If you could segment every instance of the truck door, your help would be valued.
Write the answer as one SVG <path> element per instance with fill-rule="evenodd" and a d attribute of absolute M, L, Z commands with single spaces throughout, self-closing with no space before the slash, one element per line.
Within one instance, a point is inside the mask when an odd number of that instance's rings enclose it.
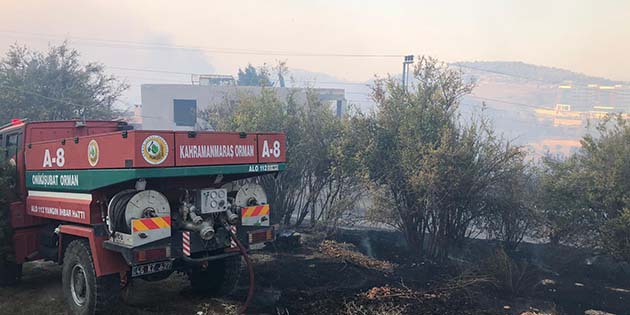
<path fill-rule="evenodd" d="M 14 166 L 13 170 L 14 172 L 14 178 L 13 187 L 18 195 L 22 195 L 21 186 L 22 180 L 19 175 L 22 174 L 21 170 L 24 166 L 23 153 L 22 147 L 23 141 L 23 133 L 21 128 L 17 130 L 13 130 L 3 134 L 0 134 L 0 138 L 2 141 L 2 146 L 4 153 L 3 160 L 8 162 L 10 165 Z"/>
<path fill-rule="evenodd" d="M 5 143 L 6 157 L 9 161 L 11 163 L 17 163 L 17 154 L 20 135 L 20 133 L 10 133 L 12 134 L 7 134 Z M 12 159 L 13 161 L 10 160 Z"/>

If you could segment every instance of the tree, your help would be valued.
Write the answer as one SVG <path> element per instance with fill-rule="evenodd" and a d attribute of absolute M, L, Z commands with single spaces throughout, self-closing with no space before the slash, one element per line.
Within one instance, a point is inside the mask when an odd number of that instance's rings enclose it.
<path fill-rule="evenodd" d="M 526 235 L 535 235 L 532 231 L 534 226 L 539 222 L 539 213 L 536 207 L 537 193 L 536 185 L 538 179 L 535 172 L 526 168 L 522 160 L 516 162 L 522 164 L 512 169 L 517 172 L 505 177 L 491 188 L 490 197 L 488 201 L 488 207 L 489 211 L 479 220 L 478 225 L 491 237 L 502 241 L 505 249 L 509 251 L 514 251 L 522 241 Z"/>
<path fill-rule="evenodd" d="M 263 185 L 269 196 L 270 203 L 274 209 L 273 222 L 300 225 L 308 218 L 312 225 L 321 222 L 328 227 L 334 229 L 342 215 L 352 209 L 361 191 L 354 171 L 346 171 L 346 158 L 350 158 L 342 148 L 352 146 L 354 142 L 343 140 L 353 132 L 349 117 L 338 118 L 326 104 L 319 101 L 316 95 L 309 90 L 301 91 L 293 89 L 285 101 L 278 97 L 275 88 L 263 87 L 259 95 L 240 95 L 239 101 L 234 104 L 219 104 L 201 112 L 199 116 L 206 120 L 217 130 L 242 131 L 285 131 L 287 138 L 287 170 L 276 176 L 260 177 L 259 182 Z"/>
<path fill-rule="evenodd" d="M 581 141 L 582 147 L 575 155 L 563 160 L 547 158 L 544 162 L 541 185 L 542 194 L 541 206 L 552 243 L 560 242 L 601 248 L 618 258 L 630 261 L 630 190 L 630 123 L 621 115 L 607 117 L 598 123 L 596 135 L 586 134 Z"/>
<path fill-rule="evenodd" d="M 578 166 L 584 174 L 582 178 L 587 180 L 586 198 L 589 208 L 594 209 L 601 218 L 611 219 L 619 217 L 625 208 L 630 207 L 630 123 L 621 115 L 608 117 L 600 122 L 597 127 L 598 135 L 587 134 L 581 141 L 582 149 L 577 155 Z"/>
<path fill-rule="evenodd" d="M 618 216 L 608 221 L 603 225 L 601 235 L 600 243 L 605 250 L 612 256 L 630 263 L 630 208 L 625 208 Z"/>
<path fill-rule="evenodd" d="M 269 71 L 266 67 L 260 67 L 257 69 L 249 63 L 248 65 L 244 70 L 239 68 L 238 75 L 238 79 L 237 83 L 241 86 L 271 86 L 271 83 Z"/>
<path fill-rule="evenodd" d="M 465 82 L 460 72 L 452 69 L 434 59 L 422 57 L 413 70 L 413 83 L 408 92 L 399 82 L 391 78 L 378 82 L 374 90 L 374 98 L 378 105 L 378 111 L 366 125 L 365 133 L 369 141 L 361 155 L 375 198 L 370 217 L 380 222 L 389 222 L 403 232 L 411 249 L 417 254 L 436 259 L 445 259 L 450 247 L 464 239 L 475 221 L 493 209 L 490 205 L 492 188 L 514 174 L 522 171 L 523 151 L 494 135 L 492 128 L 487 123 L 472 121 L 467 124 L 460 123 L 457 111 L 460 98 L 472 90 L 474 84 Z"/>
<path fill-rule="evenodd" d="M 547 156 L 542 159 L 542 166 L 539 170 L 538 206 L 542 219 L 542 225 L 538 228 L 540 236 L 547 238 L 553 245 L 563 244 L 584 245 L 594 240 L 593 233 L 596 229 L 598 219 L 588 206 L 585 198 L 588 180 L 580 170 L 578 156 L 566 158 Z"/>
<path fill-rule="evenodd" d="M 61 45 L 50 47 L 47 52 L 34 51 L 24 47 L 13 45 L 9 50 L 5 57 L 0 63 L 0 110 L 4 116 L 3 120 L 8 120 L 12 118 L 28 118 L 32 120 L 59 120 L 83 118 L 90 119 L 111 119 L 117 117 L 122 113 L 113 106 L 122 93 L 128 86 L 111 76 L 106 75 L 103 66 L 97 63 L 89 63 L 82 65 L 79 59 L 80 55 L 77 51 L 68 47 L 67 42 Z"/>

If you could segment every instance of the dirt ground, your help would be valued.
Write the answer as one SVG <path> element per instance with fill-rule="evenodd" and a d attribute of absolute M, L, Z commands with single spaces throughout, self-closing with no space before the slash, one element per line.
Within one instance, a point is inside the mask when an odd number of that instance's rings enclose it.
<path fill-rule="evenodd" d="M 301 314 L 390 314 L 581 314 L 590 309 L 605 311 L 615 314 L 630 314 L 630 278 L 626 265 L 591 258 L 593 254 L 566 248 L 545 249 L 543 245 L 525 245 L 522 254 L 534 258 L 540 278 L 546 279 L 525 295 L 516 296 L 503 294 L 492 287 L 459 286 L 462 282 L 454 281 L 458 273 L 457 268 L 410 259 L 399 237 L 389 232 L 359 231 L 346 231 L 338 234 L 335 241 L 324 241 L 318 234 L 302 234 L 303 244 L 300 248 L 285 249 L 271 248 L 252 254 L 256 273 L 256 295 L 248 314 L 271 314 L 278 315 Z M 247 284 L 247 275 L 244 271 L 237 292 L 231 297 L 215 298 L 196 295 L 191 291 L 186 276 L 177 274 L 158 282 L 135 281 L 117 313 L 128 314 L 189 314 L 194 315 L 235 314 L 238 307 L 245 299 Z M 64 314 L 61 286 L 61 268 L 55 264 L 36 262 L 25 265 L 23 281 L 16 288 L 0 288 L 0 314 Z M 492 244 L 485 241 L 473 241 L 467 248 L 454 256 L 453 260 L 464 262 L 477 256 L 491 255 Z"/>

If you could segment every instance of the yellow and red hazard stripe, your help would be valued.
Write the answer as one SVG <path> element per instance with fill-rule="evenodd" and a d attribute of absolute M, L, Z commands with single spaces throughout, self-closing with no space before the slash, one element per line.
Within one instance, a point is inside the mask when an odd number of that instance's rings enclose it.
<path fill-rule="evenodd" d="M 171 228 L 171 216 L 164 216 L 166 217 L 161 217 L 145 218 L 132 220 L 133 232 L 137 232 L 167 228 Z"/>
<path fill-rule="evenodd" d="M 269 215 L 270 207 L 267 203 L 266 205 L 247 207 L 242 208 L 241 213 L 242 217 L 253 217 L 260 216 Z"/>

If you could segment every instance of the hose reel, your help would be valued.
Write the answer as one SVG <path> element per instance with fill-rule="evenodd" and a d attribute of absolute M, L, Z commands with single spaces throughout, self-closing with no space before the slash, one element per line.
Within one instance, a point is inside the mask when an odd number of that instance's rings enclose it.
<path fill-rule="evenodd" d="M 170 205 L 167 198 L 160 192 L 153 190 L 143 190 L 141 191 L 130 189 L 119 192 L 113 196 L 108 205 L 108 227 L 111 234 L 118 232 L 129 234 L 131 233 L 131 225 L 133 219 L 170 216 Z"/>
<path fill-rule="evenodd" d="M 266 194 L 263 188 L 259 184 L 251 183 L 246 183 L 239 188 L 235 196 L 234 201 L 234 205 L 241 207 L 245 207 L 266 204 L 268 199 Z"/>

